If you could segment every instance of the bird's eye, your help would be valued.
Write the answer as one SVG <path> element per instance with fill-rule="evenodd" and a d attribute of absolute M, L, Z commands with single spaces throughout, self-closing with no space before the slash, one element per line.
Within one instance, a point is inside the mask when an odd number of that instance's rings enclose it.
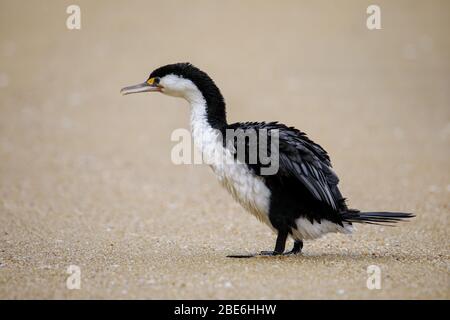
<path fill-rule="evenodd" d="M 159 84 L 160 80 L 160 78 L 158 77 L 150 77 L 146 82 L 148 85 L 153 86 L 157 86 Z"/>

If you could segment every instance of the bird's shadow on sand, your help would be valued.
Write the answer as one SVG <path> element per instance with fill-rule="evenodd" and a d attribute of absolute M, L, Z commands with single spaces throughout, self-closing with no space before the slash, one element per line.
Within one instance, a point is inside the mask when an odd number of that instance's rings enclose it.
<path fill-rule="evenodd" d="M 417 259 L 417 256 L 392 253 L 319 253 L 302 253 L 295 255 L 289 255 L 267 256 L 255 254 L 256 255 L 248 254 L 248 257 L 240 257 L 240 258 L 225 256 L 227 261 L 244 263 L 247 262 L 252 263 L 256 261 L 263 263 L 270 263 L 284 261 L 287 263 L 292 262 L 312 262 L 316 263 L 325 262 L 338 262 L 361 261 L 371 261 L 378 262 L 399 261 L 397 262 L 407 261 L 413 257 Z"/>

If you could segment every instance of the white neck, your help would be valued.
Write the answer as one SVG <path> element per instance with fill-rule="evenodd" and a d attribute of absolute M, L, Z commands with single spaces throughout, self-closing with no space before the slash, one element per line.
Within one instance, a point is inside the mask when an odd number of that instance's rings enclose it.
<path fill-rule="evenodd" d="M 212 128 L 207 119 L 207 106 L 206 101 L 202 98 L 200 99 L 190 100 L 191 110 L 191 117 L 190 122 L 192 135 L 194 140 L 194 144 L 196 147 L 202 154 L 205 160 L 212 160 L 212 158 L 219 148 L 222 149 L 222 142 L 221 133 L 219 130 Z"/>

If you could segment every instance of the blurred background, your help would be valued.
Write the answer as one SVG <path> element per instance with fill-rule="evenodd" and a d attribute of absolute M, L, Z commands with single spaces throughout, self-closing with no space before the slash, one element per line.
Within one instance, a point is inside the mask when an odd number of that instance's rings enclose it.
<path fill-rule="evenodd" d="M 381 8 L 381 30 L 368 30 L 366 9 L 373 1 L 180 1 L 0 1 L 0 298 L 232 298 L 277 299 L 330 298 L 335 299 L 450 298 L 449 236 L 450 157 L 450 1 L 375 1 Z M 189 108 L 186 102 L 156 94 L 121 97 L 120 88 L 146 80 L 152 70 L 164 64 L 189 61 L 208 73 L 220 88 L 227 102 L 229 122 L 277 120 L 301 129 L 330 153 L 335 170 L 341 178 L 341 189 L 352 208 L 416 212 L 417 218 L 396 228 L 359 226 L 354 236 L 330 235 L 313 242 L 306 242 L 303 256 L 290 258 L 229 260 L 225 255 L 271 249 L 275 238 L 271 231 L 234 203 L 206 166 L 175 166 L 170 159 L 172 130 L 189 127 Z M 366 286 L 368 265 L 379 265 L 382 271 L 382 290 L 369 290 Z M 73 3 L 81 7 L 81 30 L 66 29 L 67 7 Z M 81 270 L 81 290 L 67 290 L 68 265 L 78 265 Z"/>

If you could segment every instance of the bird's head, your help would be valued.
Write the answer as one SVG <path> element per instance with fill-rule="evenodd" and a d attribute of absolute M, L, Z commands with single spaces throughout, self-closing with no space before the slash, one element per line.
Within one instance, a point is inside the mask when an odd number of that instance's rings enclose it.
<path fill-rule="evenodd" d="M 209 95 L 212 93 L 221 94 L 210 77 L 204 72 L 189 63 L 177 63 L 160 67 L 151 72 L 151 73 L 147 80 L 143 83 L 123 88 L 120 92 L 124 95 L 135 93 L 150 92 L 159 92 L 171 96 L 184 98 L 189 101 L 201 94 L 205 99 L 205 95 Z"/>
<path fill-rule="evenodd" d="M 120 92 L 124 95 L 135 93 L 148 92 L 160 92 L 166 95 L 183 98 L 187 100 L 191 105 L 200 106 L 206 110 L 209 123 L 216 128 L 222 128 L 226 123 L 225 101 L 220 91 L 211 78 L 204 72 L 189 63 L 177 63 L 163 66 L 154 70 L 146 81 L 140 84 L 123 88 Z"/>

